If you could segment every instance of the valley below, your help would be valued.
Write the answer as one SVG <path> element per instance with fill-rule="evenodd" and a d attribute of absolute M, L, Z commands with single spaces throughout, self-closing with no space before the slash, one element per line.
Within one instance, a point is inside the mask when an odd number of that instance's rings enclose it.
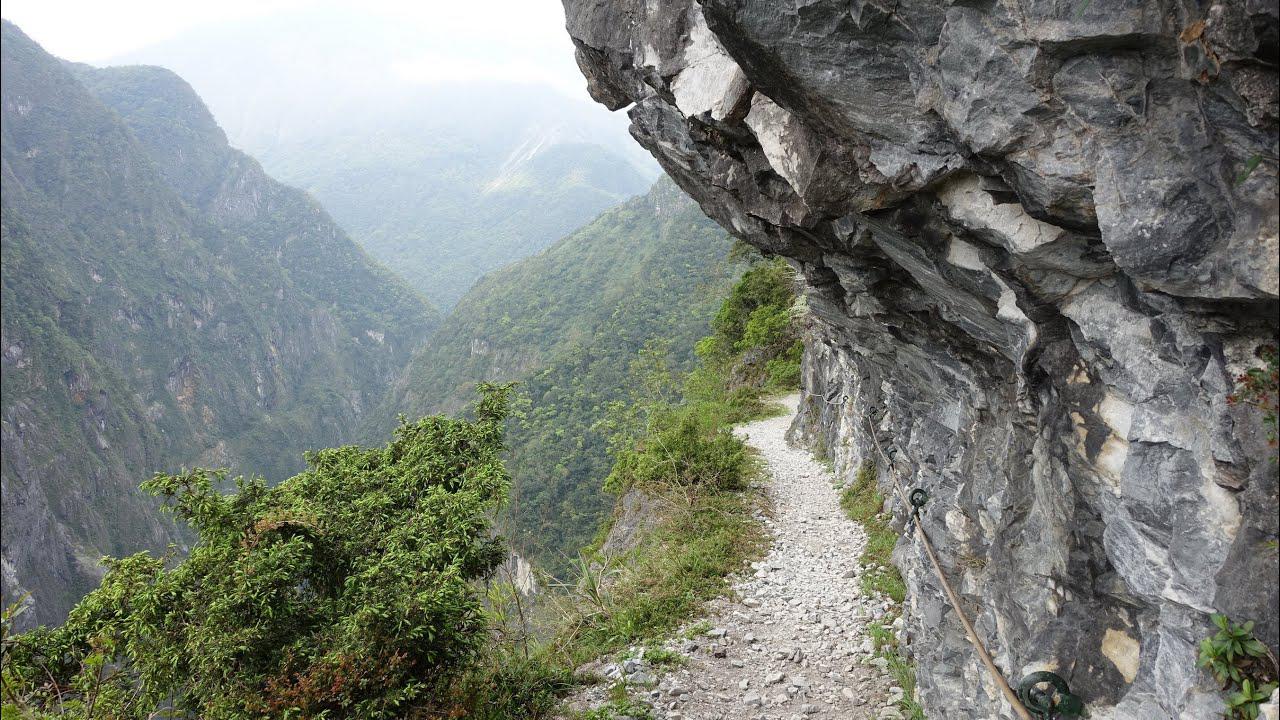
<path fill-rule="evenodd" d="M 1280 384 L 1280 11 L 1259 2 L 780 3 L 763 0 L 563 0 L 563 10 L 514 6 L 481 21 L 472 10 L 288 6 L 175 25 L 99 66 L 57 58 L 6 18 L 3 22 L 2 401 L 3 718 L 330 718 L 438 720 L 835 720 L 1276 720 L 1280 715 L 1280 460 L 1277 455 Z M 532 48 L 550 26 L 550 65 Z"/>

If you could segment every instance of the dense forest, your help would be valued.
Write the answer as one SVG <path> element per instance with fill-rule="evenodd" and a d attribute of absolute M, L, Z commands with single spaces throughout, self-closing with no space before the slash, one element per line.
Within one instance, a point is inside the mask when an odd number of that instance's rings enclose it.
<path fill-rule="evenodd" d="M 510 427 L 508 464 L 515 480 L 505 528 L 517 547 L 554 568 L 592 538 L 613 503 L 599 487 L 610 466 L 608 442 L 612 409 L 643 391 L 643 368 L 634 368 L 646 346 L 661 354 L 671 373 L 687 372 L 694 365 L 694 342 L 705 333 L 725 292 L 746 264 L 729 256 L 732 243 L 670 180 L 662 179 L 648 193 L 612 209 L 542 253 L 487 276 L 463 298 L 401 378 L 388 407 L 375 415 L 370 439 L 383 435 L 398 412 L 413 417 L 436 412 L 457 412 L 471 400 L 474 385 L 481 381 L 519 381 Z"/>

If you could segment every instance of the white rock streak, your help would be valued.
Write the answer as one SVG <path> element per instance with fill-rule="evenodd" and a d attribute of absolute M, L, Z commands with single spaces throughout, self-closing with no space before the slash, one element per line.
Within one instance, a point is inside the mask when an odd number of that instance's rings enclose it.
<path fill-rule="evenodd" d="M 709 112 L 714 120 L 724 120 L 749 88 L 744 74 L 741 69 L 730 57 L 707 27 L 701 12 L 693 12 L 691 16 L 689 43 L 684 50 L 685 67 L 674 80 L 671 87 L 678 108 L 687 118 Z"/>

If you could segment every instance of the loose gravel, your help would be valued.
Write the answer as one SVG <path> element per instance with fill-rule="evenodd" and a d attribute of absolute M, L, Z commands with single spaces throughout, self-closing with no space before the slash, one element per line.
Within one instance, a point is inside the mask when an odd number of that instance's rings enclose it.
<path fill-rule="evenodd" d="M 893 607 L 888 599 L 864 596 L 858 581 L 864 570 L 858 560 L 867 538 L 864 530 L 841 513 L 832 475 L 805 450 L 790 446 L 784 437 L 798 407 L 799 395 L 783 398 L 788 414 L 747 424 L 735 429 L 766 461 L 774 517 L 762 519 L 773 535 L 767 556 L 734 582 L 732 596 L 711 603 L 706 616 L 689 625 L 694 637 L 667 643 L 665 647 L 688 657 L 684 666 L 665 671 L 644 661 L 643 648 L 634 648 L 638 658 L 591 668 L 615 683 L 625 683 L 631 697 L 652 706 L 652 716 L 669 720 L 785 720 L 802 719 L 901 720 L 897 704 L 903 692 L 885 671 L 885 660 L 876 657 L 865 625 L 884 616 Z M 576 708 L 599 707 L 606 692 L 597 686 L 571 703 Z"/>

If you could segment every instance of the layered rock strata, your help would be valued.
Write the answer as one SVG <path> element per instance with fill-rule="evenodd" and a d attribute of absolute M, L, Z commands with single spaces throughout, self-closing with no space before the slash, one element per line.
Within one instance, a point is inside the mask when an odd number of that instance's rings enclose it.
<path fill-rule="evenodd" d="M 757 248 L 789 257 L 804 274 L 812 320 L 805 362 L 805 400 L 793 434 L 824 449 L 844 474 L 877 460 L 872 432 L 909 483 L 932 493 L 922 520 L 983 639 L 1013 683 L 1030 670 L 1053 669 L 1086 699 L 1094 718 L 1218 718 L 1223 703 L 1213 682 L 1195 667 L 1196 645 L 1210 630 L 1211 611 L 1251 620 L 1273 652 L 1277 644 L 1277 464 L 1258 411 L 1227 403 L 1235 379 L 1277 335 L 1277 61 L 1278 14 L 1275 4 L 1248 0 L 1215 4 L 1153 0 L 811 1 L 785 0 L 565 0 L 568 28 L 593 97 L 613 110 L 629 107 L 633 134 L 711 217 Z M 894 555 L 910 586 L 907 632 L 918 664 L 921 699 L 930 716 L 958 720 L 1012 716 L 966 641 L 920 547 L 903 540 Z M 881 487 L 890 498 L 891 476 L 879 461 Z"/>

